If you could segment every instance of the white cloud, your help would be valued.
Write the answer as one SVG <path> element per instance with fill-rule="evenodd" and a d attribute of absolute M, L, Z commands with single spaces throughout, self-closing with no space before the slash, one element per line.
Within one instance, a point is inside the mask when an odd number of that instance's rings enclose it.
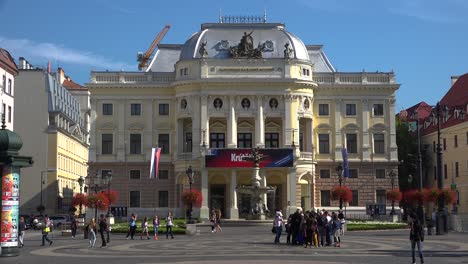
<path fill-rule="evenodd" d="M 33 59 L 37 59 L 49 61 L 57 61 L 61 63 L 66 63 L 78 65 L 90 66 L 93 68 L 100 68 L 112 70 L 119 70 L 123 68 L 129 69 L 135 67 L 126 63 L 122 62 L 113 61 L 87 51 L 81 51 L 68 48 L 52 43 L 37 43 L 28 39 L 11 39 L 0 36 L 0 46 L 8 50 L 16 56 L 22 56 L 29 60 Z"/>

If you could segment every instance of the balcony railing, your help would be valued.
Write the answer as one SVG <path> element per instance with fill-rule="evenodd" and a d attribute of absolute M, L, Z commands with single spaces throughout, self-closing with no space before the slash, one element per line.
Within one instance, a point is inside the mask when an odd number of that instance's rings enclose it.
<path fill-rule="evenodd" d="M 96 83 L 100 84 L 107 83 L 131 83 L 129 84 L 136 83 L 170 83 L 175 81 L 175 73 L 137 72 L 91 72 L 91 78 L 90 83 Z"/>
<path fill-rule="evenodd" d="M 300 159 L 304 159 L 309 160 L 313 159 L 313 153 L 311 152 L 300 152 Z"/>
<path fill-rule="evenodd" d="M 357 73 L 324 73 L 318 72 L 313 74 L 313 80 L 320 84 L 395 84 L 394 73 L 371 73 L 367 72 Z"/>

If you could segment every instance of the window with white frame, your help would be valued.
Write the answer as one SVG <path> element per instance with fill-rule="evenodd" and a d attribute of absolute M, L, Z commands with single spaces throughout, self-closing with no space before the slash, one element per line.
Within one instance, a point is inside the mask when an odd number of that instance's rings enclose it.
<path fill-rule="evenodd" d="M 356 104 L 346 104 L 346 115 L 349 116 L 356 116 Z"/>
<path fill-rule="evenodd" d="M 383 104 L 374 104 L 373 107 L 373 116 L 382 116 L 384 115 L 384 111 Z"/>
<path fill-rule="evenodd" d="M 319 104 L 319 116 L 328 116 L 329 114 L 329 105 L 327 104 Z"/>
<path fill-rule="evenodd" d="M 328 154 L 330 153 L 330 149 L 329 134 L 320 134 L 318 135 L 319 139 L 319 154 Z"/>
<path fill-rule="evenodd" d="M 378 133 L 379 134 L 374 134 L 374 153 L 379 154 L 384 154 L 385 152 L 385 143 L 384 134 Z"/>
<path fill-rule="evenodd" d="M 346 134 L 346 146 L 347 152 L 353 154 L 353 153 L 357 153 L 357 134 L 355 134 L 349 133 L 351 134 Z"/>

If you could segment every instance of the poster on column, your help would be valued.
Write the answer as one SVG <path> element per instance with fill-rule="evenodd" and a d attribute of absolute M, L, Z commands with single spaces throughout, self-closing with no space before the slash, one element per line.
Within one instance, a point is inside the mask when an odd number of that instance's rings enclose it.
<path fill-rule="evenodd" d="M 0 243 L 1 247 L 16 247 L 18 242 L 17 241 L 18 233 L 19 199 L 19 175 L 17 171 L 13 170 L 9 167 L 2 168 L 2 175 L 1 212 L 1 234 Z"/>
<path fill-rule="evenodd" d="M 239 168 L 244 167 L 244 168 L 253 167 L 253 161 L 244 160 L 244 158 L 248 157 L 252 154 L 252 149 L 210 149 L 209 153 L 205 157 L 205 163 L 207 168 L 222 168 L 235 167 Z M 275 168 L 276 167 L 293 167 L 293 161 L 294 161 L 292 149 L 259 149 L 259 154 L 263 156 L 263 158 L 258 165 L 262 168 L 265 167 Z"/>
<path fill-rule="evenodd" d="M 7 167 L 8 168 L 3 168 L 2 173 L 2 202 L 5 201 L 19 201 L 19 176 L 17 172 L 12 171 L 12 169 Z"/>

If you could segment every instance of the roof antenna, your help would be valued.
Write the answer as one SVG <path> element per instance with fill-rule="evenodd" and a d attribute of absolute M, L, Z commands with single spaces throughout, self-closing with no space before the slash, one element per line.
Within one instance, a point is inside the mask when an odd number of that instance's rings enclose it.
<path fill-rule="evenodd" d="M 263 23 L 266 23 L 267 16 L 266 9 L 266 7 L 264 10 Z"/>
<path fill-rule="evenodd" d="M 219 23 L 223 23 L 222 15 L 222 11 L 220 7 L 219 12 Z"/>

